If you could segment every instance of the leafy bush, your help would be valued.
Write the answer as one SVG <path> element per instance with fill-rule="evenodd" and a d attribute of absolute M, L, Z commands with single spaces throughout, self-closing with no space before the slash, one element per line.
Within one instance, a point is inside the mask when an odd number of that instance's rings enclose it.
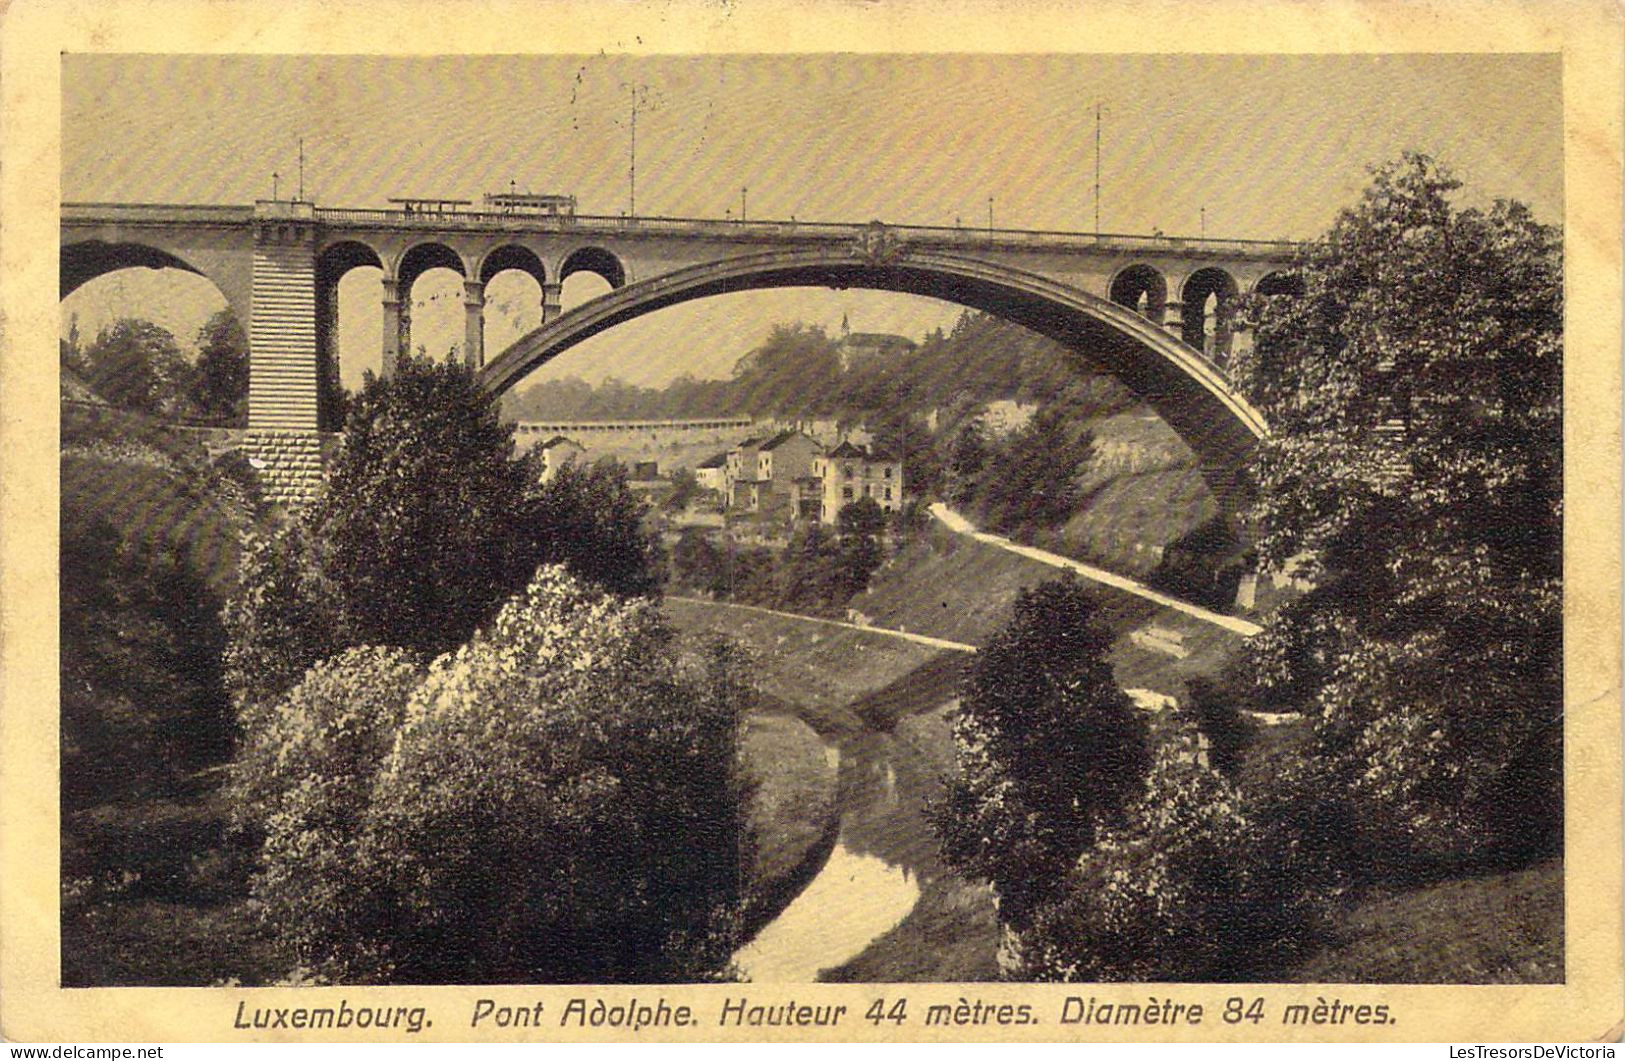
<path fill-rule="evenodd" d="M 251 513 L 258 515 L 265 511 L 265 499 L 262 479 L 243 449 L 232 449 L 213 461 L 216 487 L 224 494 L 235 493 L 243 506 Z"/>
<path fill-rule="evenodd" d="M 364 831 L 379 767 L 395 741 L 408 699 L 423 677 L 415 655 L 400 649 L 356 648 L 315 666 L 288 694 L 262 715 L 247 736 L 235 771 L 233 797 L 243 824 L 264 833 L 264 842 L 251 890 L 263 906 L 265 921 L 301 963 L 338 976 L 375 974 L 380 968 L 377 939 L 387 930 L 393 906 L 378 868 L 367 861 Z"/>
<path fill-rule="evenodd" d="M 1085 498 L 1078 479 L 1079 468 L 1091 459 L 1094 447 L 1093 434 L 1081 428 L 1065 404 L 1048 404 L 1038 410 L 1027 424 L 1002 441 L 989 444 L 983 468 L 976 482 L 975 502 L 986 525 L 1002 533 L 1026 539 L 1042 531 L 1060 527 L 1077 512 Z M 974 454 L 960 454 L 969 462 Z M 961 440 L 963 444 L 973 448 L 975 443 Z"/>
<path fill-rule="evenodd" d="M 1150 584 L 1176 596 L 1222 612 L 1232 608 L 1245 567 L 1243 553 L 1224 515 L 1216 515 L 1166 546 L 1158 565 L 1147 578 Z"/>
<path fill-rule="evenodd" d="M 1007 945 L 1020 979 L 1124 981 L 1192 981 L 1237 980 L 1266 977 L 1306 943 L 1316 923 L 1321 881 L 1301 875 L 1303 868 L 1283 843 L 1291 830 L 1248 804 L 1231 782 L 1199 761 L 1194 734 L 1186 733 L 1160 743 L 1142 795 L 1123 823 L 1107 828 L 1067 875 L 1061 895 L 1036 911 L 1030 931 L 1015 933 Z"/>
<path fill-rule="evenodd" d="M 555 566 L 546 568 L 467 645 L 436 660 L 420 683 L 406 653 L 360 648 L 316 669 L 267 716 L 243 768 L 245 804 L 265 817 L 265 865 L 256 885 L 274 922 L 286 921 L 301 954 L 328 976 L 401 982 L 643 982 L 706 979 L 722 974 L 732 951 L 740 883 L 741 792 L 737 743 L 746 687 L 726 659 L 713 659 L 700 675 L 681 667 L 662 616 L 652 601 L 608 596 Z"/>

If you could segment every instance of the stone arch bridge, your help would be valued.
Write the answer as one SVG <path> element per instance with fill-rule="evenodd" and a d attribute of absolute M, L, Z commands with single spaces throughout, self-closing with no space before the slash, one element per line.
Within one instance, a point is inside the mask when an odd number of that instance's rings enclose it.
<path fill-rule="evenodd" d="M 307 202 L 262 201 L 250 206 L 64 203 L 61 221 L 61 296 L 106 272 L 134 266 L 181 268 L 212 280 L 250 336 L 249 444 L 264 458 L 272 496 L 294 499 L 310 489 L 319 474 L 319 431 L 332 426 L 326 397 L 337 378 L 337 289 L 346 272 L 365 265 L 380 269 L 384 372 L 411 346 L 411 286 L 428 269 L 448 267 L 464 279 L 464 354 L 497 393 L 576 343 L 655 309 L 720 293 L 783 286 L 861 287 L 932 296 L 996 314 L 1045 334 L 1114 373 L 1158 411 L 1193 449 L 1221 506 L 1233 513 L 1241 502 L 1238 474 L 1267 424 L 1231 386 L 1224 366 L 1246 336 L 1232 330 L 1229 310 L 1240 292 L 1290 293 L 1292 243 L 975 228 L 802 222 L 322 208 Z M 484 350 L 484 289 L 493 277 L 512 268 L 532 275 L 542 291 L 542 325 L 501 352 Z M 580 271 L 606 280 L 611 292 L 562 314 L 558 298 L 564 281 Z"/>

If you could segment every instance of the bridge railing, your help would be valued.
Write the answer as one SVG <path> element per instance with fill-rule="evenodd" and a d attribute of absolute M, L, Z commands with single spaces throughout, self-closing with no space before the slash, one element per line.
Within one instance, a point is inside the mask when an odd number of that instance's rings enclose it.
<path fill-rule="evenodd" d="M 861 236 L 873 223 L 810 221 L 787 219 L 741 220 L 685 217 L 597 215 L 530 215 L 502 212 L 470 211 L 423 212 L 362 208 L 316 208 L 317 220 L 335 224 L 407 226 L 431 229 L 509 229 L 517 231 L 572 232 L 587 234 L 702 235 L 723 239 L 805 240 L 809 241 L 848 240 Z M 886 231 L 920 242 L 957 246 L 978 245 L 1109 249 L 1169 253 L 1188 251 L 1273 256 L 1290 255 L 1299 244 L 1282 240 L 1234 239 L 1118 233 L 1082 233 L 1054 230 L 887 224 Z"/>
<path fill-rule="evenodd" d="M 399 209 L 316 207 L 301 203 L 300 214 L 326 224 L 456 231 L 572 232 L 587 235 L 701 236 L 723 240 L 821 243 L 857 239 L 875 224 L 777 219 L 751 220 L 682 217 L 598 215 L 547 215 L 486 211 L 407 211 Z M 910 242 L 958 248 L 981 246 L 1009 249 L 1102 250 L 1163 254 L 1223 254 L 1262 257 L 1290 257 L 1300 244 L 1282 240 L 1231 239 L 1127 233 L 1082 233 L 1057 230 L 887 224 L 884 230 Z M 63 222 L 184 222 L 243 223 L 256 217 L 255 206 L 136 203 L 63 203 Z"/>
<path fill-rule="evenodd" d="M 206 204 L 188 204 L 75 202 L 61 204 L 61 221 L 100 222 L 123 223 L 129 222 L 240 223 L 252 220 L 254 216 L 254 206 Z"/>

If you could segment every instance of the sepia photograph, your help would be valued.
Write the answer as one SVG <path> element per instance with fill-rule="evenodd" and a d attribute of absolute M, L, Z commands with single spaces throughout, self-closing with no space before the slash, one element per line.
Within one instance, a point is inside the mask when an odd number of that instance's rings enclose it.
<path fill-rule="evenodd" d="M 58 362 L 51 505 L 56 701 L 34 705 L 55 746 L 54 849 L 30 856 L 49 883 L 52 989 L 217 988 L 218 1032 L 249 1040 L 288 1026 L 390 1036 L 606 1025 L 675 1036 L 688 1023 L 759 1035 L 1091 1035 L 1201 1026 L 1270 1035 L 1429 1035 L 1393 985 L 1589 986 L 1572 959 L 1587 908 L 1575 904 L 1576 762 L 1618 803 L 1618 747 L 1576 747 L 1575 660 L 1573 490 L 1589 474 L 1617 499 L 1618 424 L 1594 439 L 1595 473 L 1575 464 L 1570 302 L 1573 201 L 1561 50 L 1211 51 L 811 49 L 646 47 L 631 20 L 620 48 L 358 54 L 359 49 L 61 48 L 57 292 Z M 503 985 L 644 985 L 619 1021 L 597 994 L 506 994 Z M 478 987 L 485 993 L 449 1012 L 379 988 Z M 1618 586 L 1602 584 L 1604 642 L 1592 667 L 1618 665 Z M 894 985 L 840 996 L 773 985 Z M 303 988 L 288 1010 L 245 988 Z"/>
<path fill-rule="evenodd" d="M 363 58 L 69 55 L 62 60 L 62 975 L 71 984 L 612 982 L 985 979 L 1549 982 L 1562 980 L 1561 600 L 1562 160 L 1557 56 Z"/>

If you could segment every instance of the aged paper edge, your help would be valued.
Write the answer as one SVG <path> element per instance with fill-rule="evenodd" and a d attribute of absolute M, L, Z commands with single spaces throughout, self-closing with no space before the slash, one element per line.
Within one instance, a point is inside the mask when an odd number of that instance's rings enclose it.
<path fill-rule="evenodd" d="M 1561 52 L 1564 78 L 1567 337 L 1565 354 L 1567 818 L 1567 983 L 1560 985 L 1472 987 L 1337 985 L 1117 985 L 1083 992 L 1129 1000 L 1152 994 L 1216 1003 L 1231 995 L 1298 1001 L 1388 1002 L 1401 1019 L 1390 1027 L 1245 1030 L 1210 1022 L 1197 1029 L 1163 1029 L 1163 1040 L 1579 1040 L 1618 1037 L 1621 1017 L 1620 441 L 1621 23 L 1617 5 L 1564 2 L 1433 3 L 1224 0 L 1198 5 L 1157 2 L 1029 3 L 673 2 L 634 7 L 567 0 L 545 5 L 493 1 L 477 8 L 424 2 L 272 3 L 185 1 L 40 3 L 13 4 L 0 34 L 0 138 L 7 163 L 0 172 L 0 295 L 4 326 L 0 371 L 0 908 L 0 1036 L 9 1040 L 232 1041 L 235 1005 L 336 1004 L 340 996 L 381 1005 L 426 1004 L 436 1021 L 415 1040 L 465 1040 L 474 999 L 487 996 L 561 1012 L 569 998 L 665 998 L 710 1013 L 740 994 L 862 1007 L 883 994 L 951 1004 L 961 997 L 1028 1002 L 1053 1013 L 1077 985 L 830 985 L 645 988 L 57 989 L 57 382 L 48 344 L 57 326 L 55 284 L 60 155 L 60 54 L 65 51 L 408 54 L 544 52 L 657 54 L 709 52 L 1213 52 L 1218 53 Z M 910 1039 L 1142 1039 L 1143 1029 L 1066 1029 L 1048 1022 L 1028 1029 L 908 1029 L 893 1036 Z M 629 1030 L 545 1028 L 511 1032 L 513 1039 L 630 1039 Z M 808 1041 L 888 1037 L 861 1024 L 776 1034 Z M 687 1035 L 643 1033 L 636 1038 L 758 1039 L 761 1031 L 700 1026 Z"/>

